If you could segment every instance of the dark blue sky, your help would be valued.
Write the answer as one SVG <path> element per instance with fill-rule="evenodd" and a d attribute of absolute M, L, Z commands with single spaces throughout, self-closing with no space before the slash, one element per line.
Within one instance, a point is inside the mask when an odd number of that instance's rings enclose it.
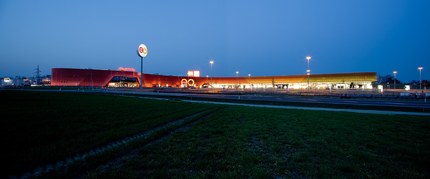
<path fill-rule="evenodd" d="M 301 0 L 257 1 L 213 0 L 169 1 L 165 0 L 149 1 L 63 1 L 53 0 L 41 1 L 1 0 L 0 5 L 0 76 L 31 75 L 39 63 L 43 74 L 49 74 L 52 67 L 60 67 L 104 69 L 116 69 L 120 66 L 140 69 L 140 60 L 136 53 L 138 43 L 145 43 L 149 50 L 145 63 L 145 72 L 175 75 L 185 75 L 188 69 L 200 69 L 203 76 L 210 73 L 209 59 L 214 59 L 213 76 L 234 76 L 237 69 L 241 75 L 285 75 L 304 74 L 306 67 L 305 55 L 312 55 L 311 65 L 312 73 L 329 73 L 374 71 L 381 75 L 391 74 L 394 69 L 399 70 L 398 79 L 405 81 L 419 78 L 417 66 L 424 66 L 423 79 L 430 79 L 430 1 L 426 0 Z"/>

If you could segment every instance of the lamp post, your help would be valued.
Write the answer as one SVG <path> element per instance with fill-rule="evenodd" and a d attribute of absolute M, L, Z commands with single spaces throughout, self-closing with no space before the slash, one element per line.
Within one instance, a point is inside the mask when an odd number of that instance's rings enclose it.
<path fill-rule="evenodd" d="M 309 91 L 310 87 L 309 79 L 310 75 L 310 61 L 312 57 L 308 55 L 307 57 L 306 55 L 307 65 L 307 71 L 306 69 L 307 80 L 308 86 L 307 87 Z"/>
<path fill-rule="evenodd" d="M 248 81 L 252 92 L 252 88 L 251 79 L 250 81 L 251 74 L 248 74 Z"/>
<path fill-rule="evenodd" d="M 236 71 L 236 78 L 237 86 L 239 87 L 238 77 L 239 73 L 239 71 Z"/>
<path fill-rule="evenodd" d="M 211 77 L 210 84 L 212 87 L 212 78 L 213 74 L 212 70 L 214 62 L 214 60 L 210 60 L 209 62 L 211 67 L 211 75 L 210 73 Z"/>
<path fill-rule="evenodd" d="M 418 68 L 420 76 L 420 91 L 422 88 L 422 82 L 421 73 L 423 69 L 423 67 L 421 66 L 419 67 Z"/>
<path fill-rule="evenodd" d="M 396 89 L 396 74 L 399 73 L 395 70 L 393 71 L 394 81 L 394 89 Z"/>

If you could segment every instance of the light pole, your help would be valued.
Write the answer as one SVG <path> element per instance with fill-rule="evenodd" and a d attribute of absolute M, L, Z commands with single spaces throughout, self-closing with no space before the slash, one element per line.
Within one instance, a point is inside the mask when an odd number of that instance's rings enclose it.
<path fill-rule="evenodd" d="M 236 78 L 237 86 L 239 87 L 238 77 L 239 73 L 239 71 L 236 71 Z"/>
<path fill-rule="evenodd" d="M 306 55 L 307 65 L 307 71 L 306 69 L 307 80 L 308 86 L 307 86 L 309 91 L 310 87 L 309 81 L 310 73 L 310 61 L 312 57 L 308 55 L 307 57 Z"/>
<path fill-rule="evenodd" d="M 210 84 L 212 87 L 212 78 L 213 74 L 212 70 L 214 62 L 214 60 L 210 60 L 209 62 L 211 67 L 211 75 L 210 73 L 211 77 Z"/>
<path fill-rule="evenodd" d="M 419 67 L 418 68 L 420 76 L 420 91 L 422 88 L 422 82 L 421 73 L 423 69 L 423 67 L 421 66 Z"/>
<path fill-rule="evenodd" d="M 250 81 L 251 74 L 248 74 L 248 81 L 252 92 L 252 88 L 251 79 Z"/>
<path fill-rule="evenodd" d="M 395 70 L 393 71 L 394 81 L 394 89 L 396 89 L 396 74 L 399 73 Z"/>

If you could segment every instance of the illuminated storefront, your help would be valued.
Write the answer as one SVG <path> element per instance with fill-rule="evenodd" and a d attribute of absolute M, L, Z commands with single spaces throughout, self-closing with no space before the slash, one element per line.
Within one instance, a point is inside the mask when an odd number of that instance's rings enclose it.
<path fill-rule="evenodd" d="M 314 74 L 309 76 L 303 75 L 279 76 L 269 76 L 225 77 L 200 77 L 200 71 L 192 71 L 193 75 L 189 72 L 187 76 L 172 76 L 152 74 L 143 74 L 143 87 L 162 87 L 185 88 L 189 87 L 198 88 L 219 88 L 230 89 L 265 88 L 296 89 L 372 89 L 371 83 L 376 80 L 376 72 L 349 73 L 329 74 Z M 51 86 L 82 86 L 105 87 L 137 87 L 141 82 L 140 77 L 140 73 L 132 70 L 106 70 L 84 69 L 60 68 L 53 68 Z"/>

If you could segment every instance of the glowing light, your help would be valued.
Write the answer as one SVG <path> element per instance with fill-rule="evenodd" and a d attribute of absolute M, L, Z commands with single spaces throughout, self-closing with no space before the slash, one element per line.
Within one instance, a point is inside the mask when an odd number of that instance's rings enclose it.
<path fill-rule="evenodd" d="M 135 68 L 127 67 L 120 67 L 119 66 L 118 71 L 127 71 L 136 72 L 136 69 Z"/>
<path fill-rule="evenodd" d="M 411 89 L 410 86 L 411 85 L 405 85 L 404 89 L 407 91 L 409 91 Z"/>
<path fill-rule="evenodd" d="M 187 84 L 187 79 L 182 79 L 181 82 L 181 84 Z"/>
<path fill-rule="evenodd" d="M 188 71 L 187 74 L 187 76 L 193 76 L 194 72 L 193 74 L 193 71 Z"/>
<path fill-rule="evenodd" d="M 377 87 L 380 92 L 383 93 L 384 89 L 383 91 L 383 85 L 378 85 Z"/>
<path fill-rule="evenodd" d="M 12 83 L 12 79 L 7 77 L 3 79 L 4 83 Z"/>
<path fill-rule="evenodd" d="M 196 70 L 194 72 L 194 77 L 200 77 L 200 71 Z"/>
<path fill-rule="evenodd" d="M 189 70 L 188 69 L 187 76 L 192 77 L 200 77 L 200 71 L 198 70 Z"/>
<path fill-rule="evenodd" d="M 195 85 L 195 81 L 193 79 L 189 79 L 188 82 L 188 86 L 194 86 Z"/>

